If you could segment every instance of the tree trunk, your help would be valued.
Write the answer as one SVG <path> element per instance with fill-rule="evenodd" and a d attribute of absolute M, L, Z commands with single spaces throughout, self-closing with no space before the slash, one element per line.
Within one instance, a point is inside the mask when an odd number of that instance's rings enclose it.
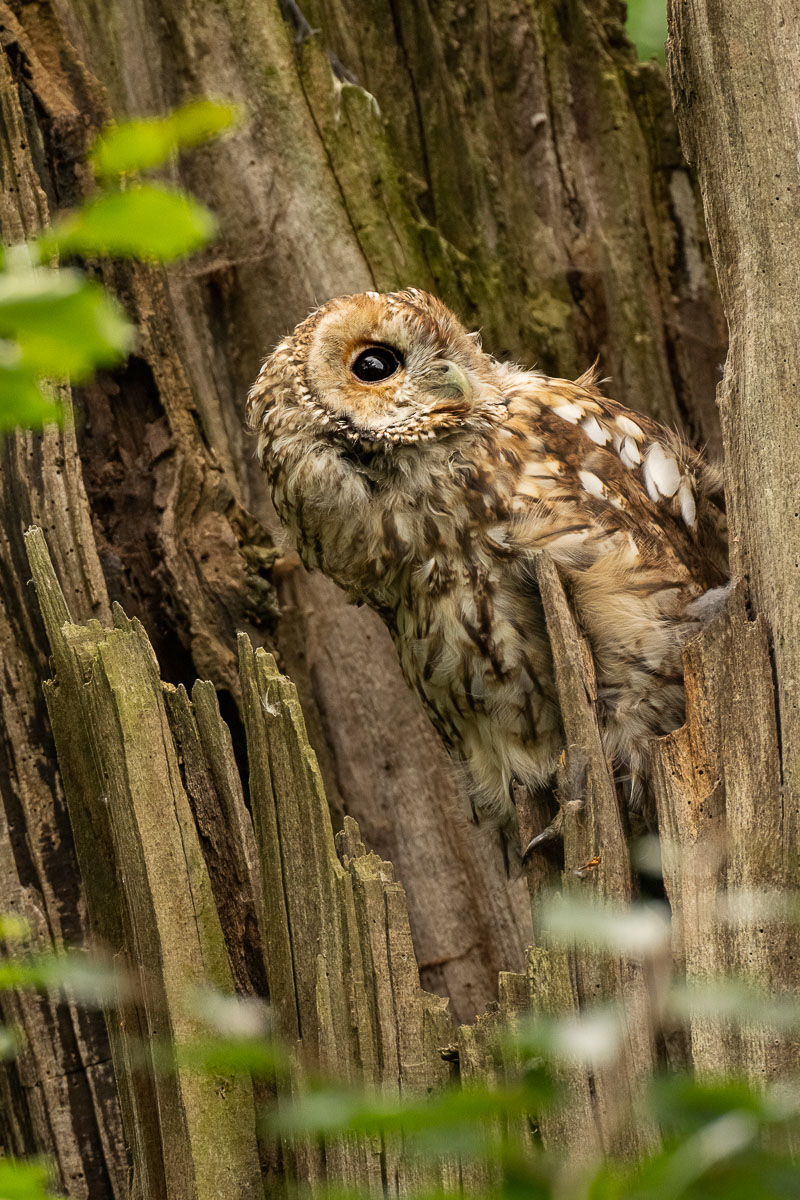
<path fill-rule="evenodd" d="M 669 66 L 687 156 L 697 163 L 714 257 L 731 339 L 719 400 L 725 449 L 726 487 L 732 533 L 732 572 L 747 583 L 754 610 L 765 619 L 774 663 L 778 717 L 781 731 L 780 764 L 784 812 L 779 838 L 794 861 L 800 811 L 800 520 L 797 503 L 800 456 L 797 416 L 800 398 L 800 282 L 795 266 L 797 232 L 800 221 L 800 172 L 797 149 L 800 120 L 800 22 L 777 0 L 754 10 L 746 4 L 672 0 Z"/>
<path fill-rule="evenodd" d="M 669 70 L 675 107 L 687 156 L 696 163 L 730 338 L 724 378 L 719 388 L 733 575 L 740 582 L 727 612 L 687 654 L 687 726 L 662 744 L 660 762 L 663 790 L 660 810 L 676 840 L 665 867 L 671 896 L 692 895 L 682 923 L 687 973 L 702 978 L 724 970 L 738 972 L 771 993 L 798 993 L 800 949 L 797 927 L 754 910 L 730 931 L 709 902 L 722 888 L 796 893 L 800 798 L 800 551 L 798 400 L 800 385 L 800 284 L 795 267 L 797 230 L 800 226 L 800 24 L 796 13 L 777 0 L 753 8 L 736 0 L 670 0 Z M 762 1080 L 793 1068 L 800 1044 L 751 1028 L 732 1040 L 717 1021 L 699 1020 L 693 1026 L 694 1058 L 699 1066 L 716 1071 L 739 1068 Z"/>
<path fill-rule="evenodd" d="M 450 998 L 456 1017 L 466 1021 L 496 997 L 498 970 L 520 972 L 530 934 L 524 884 L 507 881 L 499 848 L 471 827 L 444 753 L 399 674 L 389 637 L 374 615 L 347 607 L 333 587 L 272 548 L 277 527 L 241 421 L 244 395 L 268 349 L 315 303 L 340 292 L 414 285 L 434 290 L 481 331 L 488 350 L 563 375 L 576 375 L 598 355 L 615 397 L 720 446 L 713 398 L 725 337 L 699 202 L 680 150 L 663 75 L 656 64 L 638 64 L 621 31 L 622 6 L 610 0 L 478 5 L 316 0 L 304 12 L 315 33 L 303 41 L 271 0 L 112 0 L 12 0 L 2 10 L 2 236 L 9 242 L 31 233 L 90 187 L 83 159 L 91 135 L 110 116 L 157 112 L 200 94 L 243 101 L 245 122 L 231 137 L 185 156 L 173 171 L 220 219 L 220 236 L 206 252 L 169 270 L 130 265 L 101 268 L 140 326 L 140 344 L 127 366 L 76 394 L 77 428 L 6 439 L 2 448 L 2 681 L 3 907 L 28 913 L 38 941 L 82 942 L 90 884 L 81 882 L 40 685 L 48 673 L 45 638 L 27 590 L 22 531 L 32 520 L 44 528 L 73 619 L 109 622 L 112 599 L 147 628 L 167 683 L 190 686 L 196 675 L 213 682 L 241 766 L 245 741 L 235 631 L 270 645 L 299 691 L 337 826 L 353 815 L 369 848 L 393 862 L 407 891 L 410 925 L 423 986 Z M 52 1152 L 72 1196 L 126 1196 L 128 1174 L 103 1022 L 69 1006 L 21 995 L 4 1002 L 31 1033 L 30 1049 L 3 1073 L 2 1117 L 8 1150 Z M 181 698 L 168 707 L 177 738 L 197 749 Z M 789 699 L 792 676 L 781 658 L 777 676 Z M 198 790 L 213 770 L 196 752 Z M 754 592 L 766 606 L 765 564 Z M 780 614 L 762 609 L 774 635 Z"/>

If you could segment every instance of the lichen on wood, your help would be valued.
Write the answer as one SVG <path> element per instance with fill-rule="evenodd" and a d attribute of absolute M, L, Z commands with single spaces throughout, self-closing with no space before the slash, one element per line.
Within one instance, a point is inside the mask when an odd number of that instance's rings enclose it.
<path fill-rule="evenodd" d="M 800 458 L 797 417 L 800 382 L 800 281 L 795 262 L 796 232 L 800 222 L 800 27 L 796 11 L 775 0 L 752 6 L 739 0 L 670 0 L 667 66 L 685 155 L 696 167 L 731 344 L 719 393 L 734 590 L 729 609 L 686 654 L 688 725 L 664 745 L 661 762 L 664 820 L 677 845 L 666 859 L 668 884 L 693 903 L 682 924 L 688 973 L 734 968 L 771 993 L 798 995 L 800 981 L 797 927 L 768 914 L 759 921 L 757 899 L 740 920 L 723 922 L 712 901 L 720 881 L 745 895 L 776 889 L 780 895 L 796 896 L 800 801 L 800 521 L 797 499 Z M 737 1061 L 756 1079 L 775 1078 L 796 1062 L 797 1041 L 745 1028 L 738 1039 L 721 1030 L 719 1021 L 697 1021 L 693 1039 L 706 1069 L 725 1069 Z"/>
<path fill-rule="evenodd" d="M 421 990 L 403 889 L 394 881 L 392 866 L 366 851 L 350 818 L 334 842 L 328 805 L 295 691 L 264 650 L 253 651 L 246 634 L 240 638 L 240 668 L 250 764 L 249 791 L 256 837 L 244 806 L 228 733 L 209 688 L 195 683 L 192 705 L 184 692 L 162 686 L 156 661 L 142 626 L 114 606 L 113 626 L 72 624 L 39 529 L 26 537 L 30 563 L 53 654 L 55 677 L 45 685 L 79 857 L 88 878 L 87 899 L 92 928 L 134 980 L 132 995 L 121 995 L 106 1013 L 133 1170 L 134 1196 L 197 1197 L 255 1195 L 260 1177 L 251 1084 L 244 1078 L 212 1079 L 183 1066 L 179 1048 L 201 1028 L 191 1011 L 189 987 L 205 985 L 252 995 L 259 985 L 255 952 L 263 954 L 276 1031 L 301 1050 L 294 1088 L 306 1069 L 321 1070 L 337 1081 L 378 1088 L 386 1094 L 425 1094 L 449 1080 L 452 1070 L 441 1054 L 453 1033 L 446 1000 Z M 320 1150 L 298 1138 L 285 1150 L 299 1180 L 351 1184 L 390 1178 L 399 1192 L 421 1181 L 420 1167 L 391 1141 L 378 1152 L 369 1140 L 333 1137 Z M 258 931 L 249 960 L 242 958 L 242 935 L 248 923 Z M 162 1043 L 173 1070 L 160 1070 L 150 1058 Z"/>
<path fill-rule="evenodd" d="M 114 608 L 113 627 L 72 625 L 40 530 L 31 530 L 27 539 L 30 562 L 56 665 L 56 678 L 46 688 L 79 858 L 86 881 L 91 925 L 130 980 L 133 995 L 107 1014 L 116 1074 L 123 1098 L 123 1115 L 132 1158 L 134 1197 L 197 1200 L 258 1195 L 261 1189 L 252 1087 L 247 1079 L 230 1077 L 224 1086 L 175 1060 L 170 1071 L 138 1062 L 161 1045 L 174 1056 L 176 1043 L 189 1041 L 200 1028 L 189 1007 L 188 989 L 211 985 L 232 993 L 233 983 L 219 919 L 186 792 L 183 787 L 154 655 L 141 625 Z"/>
<path fill-rule="evenodd" d="M 550 949 L 541 944 L 529 950 L 528 967 L 533 1005 L 548 1013 L 579 1013 L 588 1001 L 615 1005 L 626 1030 L 621 1053 L 610 1071 L 595 1070 L 590 1077 L 582 1067 L 561 1072 L 571 1097 L 567 1116 L 543 1117 L 543 1132 L 551 1144 L 567 1145 L 589 1156 L 596 1149 L 635 1156 L 652 1148 L 659 1140 L 651 1123 L 642 1119 L 637 1102 L 656 1065 L 655 1028 L 643 965 L 618 952 L 600 956 L 592 949 Z M 563 890 L 565 897 L 591 897 L 602 904 L 626 905 L 634 898 L 634 888 L 625 816 L 612 769 L 604 753 L 599 716 L 596 709 L 596 681 L 590 649 L 577 624 L 554 561 L 543 551 L 536 558 L 535 575 L 542 601 L 553 660 L 554 675 L 566 745 L 565 758 L 568 769 L 561 772 L 564 853 Z M 574 796 L 563 795 L 566 786 L 579 789 Z"/>

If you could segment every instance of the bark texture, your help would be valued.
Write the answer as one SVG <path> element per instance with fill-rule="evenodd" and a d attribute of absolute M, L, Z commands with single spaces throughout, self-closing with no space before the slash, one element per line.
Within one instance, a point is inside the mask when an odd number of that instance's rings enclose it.
<path fill-rule="evenodd" d="M 792 8 L 777 0 L 758 7 L 705 0 L 671 0 L 670 13 L 669 71 L 687 156 L 697 163 L 711 242 L 730 336 L 730 348 L 719 396 L 725 450 L 726 486 L 732 532 L 732 564 L 735 574 L 747 582 L 753 605 L 766 622 L 774 661 L 780 726 L 783 818 L 779 841 L 793 858 L 797 843 L 800 800 L 800 507 L 797 502 L 800 471 L 800 282 L 795 266 L 797 231 L 800 220 L 800 164 L 797 159 L 800 112 L 800 24 Z"/>
<path fill-rule="evenodd" d="M 612 1064 L 589 1071 L 583 1065 L 563 1070 L 571 1101 L 558 1112 L 542 1116 L 542 1134 L 550 1146 L 566 1146 L 584 1158 L 603 1153 L 640 1156 L 658 1144 L 653 1124 L 642 1116 L 637 1102 L 656 1065 L 655 1026 L 642 965 L 621 954 L 599 955 L 592 949 L 552 949 L 541 931 L 527 954 L 531 1004 L 549 1014 L 576 1014 L 598 1002 L 617 1007 L 626 1029 L 622 1051 Z M 559 792 L 562 798 L 564 867 L 560 881 L 565 894 L 579 900 L 593 899 L 606 904 L 630 903 L 635 891 L 627 841 L 625 804 L 617 794 L 612 769 L 604 756 L 596 703 L 596 682 L 591 654 L 575 620 L 553 561 L 545 554 L 537 556 L 536 575 L 553 655 L 554 675 L 567 746 L 560 771 Z M 535 877 L 530 892 L 535 903 L 545 881 Z"/>
<path fill-rule="evenodd" d="M 800 210 L 800 25 L 796 12 L 779 0 L 756 7 L 712 0 L 670 0 L 668 66 L 676 112 L 688 158 L 696 163 L 731 342 L 719 391 L 733 571 L 739 582 L 728 610 L 687 653 L 687 727 L 663 742 L 658 755 L 662 784 L 658 819 L 670 841 L 664 868 L 670 896 L 682 909 L 682 947 L 689 979 L 734 969 L 768 992 L 798 993 L 798 931 L 775 916 L 750 912 L 736 921 L 725 920 L 717 902 L 723 890 L 796 892 L 800 796 L 800 548 L 798 398 L 800 383 L 800 287 L 793 261 Z M 774 1078 L 796 1063 L 798 1044 L 749 1028 L 736 1037 L 718 1020 L 699 1018 L 692 1025 L 693 1054 L 698 1065 L 718 1072 L 739 1064 L 757 1079 Z"/>
<path fill-rule="evenodd" d="M 175 1060 L 172 1070 L 159 1070 L 154 1061 L 159 1048 L 174 1056 L 174 1045 L 190 1041 L 198 1024 L 188 1007 L 187 986 L 201 987 L 204 979 L 225 994 L 234 986 L 220 920 L 169 724 L 157 663 L 142 626 L 115 606 L 113 627 L 74 625 L 52 570 L 43 537 L 38 530 L 31 534 L 30 561 L 57 673 L 44 687 L 59 755 L 77 851 L 87 889 L 87 904 L 92 930 L 123 969 L 119 995 L 106 1017 L 133 1169 L 131 1195 L 136 1200 L 161 1196 L 183 1200 L 258 1196 L 261 1191 L 252 1085 L 239 1077 L 220 1082 Z M 238 823 L 233 823 L 228 834 L 234 840 Z"/>
<path fill-rule="evenodd" d="M 686 651 L 687 721 L 684 727 L 655 746 L 655 781 L 666 887 L 676 919 L 676 959 L 684 964 L 688 984 L 714 983 L 733 975 L 766 994 L 790 993 L 798 989 L 797 936 L 777 912 L 765 909 L 764 895 L 796 895 L 796 872 L 786 873 L 783 864 L 793 853 L 784 844 L 776 705 L 765 621 L 747 614 L 744 585 L 739 584 L 728 609 Z M 691 1018 L 691 1057 L 698 1069 L 716 1074 L 747 1070 L 756 1080 L 770 1079 L 793 1068 L 798 1044 L 756 1024 L 735 1031 L 722 1019 L 706 1012 Z M 735 903 L 732 913 L 725 898 Z"/>
<path fill-rule="evenodd" d="M 107 592 L 95 544 L 69 401 L 65 396 L 65 420 L 62 429 L 5 438 L 0 446 L 1 533 L 0 538 L 0 641 L 4 666 L 0 683 L 2 789 L 0 899 L 3 909 L 26 917 L 32 930 L 31 943 L 18 949 L 81 944 L 86 939 L 85 899 L 41 687 L 47 672 L 47 651 L 42 622 L 32 613 L 21 533 L 32 520 L 40 523 L 54 540 L 54 560 L 73 609 L 83 619 L 110 616 Z M 106 1031 L 101 1014 L 27 993 L 2 993 L 2 1023 L 22 1029 L 26 1041 L 17 1059 L 2 1069 L 0 1123 L 5 1152 L 22 1155 L 46 1152 L 55 1157 L 64 1187 L 77 1196 L 125 1194 L 127 1175 L 123 1132 Z M 74 135 L 80 122 L 78 101 L 59 85 L 75 63 L 68 56 L 47 67 L 23 50 L 24 35 L 14 16 L 3 12 L 0 72 L 0 156 L 3 184 L 0 210 L 2 240 L 13 243 L 36 233 L 48 219 L 53 196 L 48 182 L 58 163 L 46 167 L 45 138 L 53 129 L 75 152 L 84 139 Z M 88 107 L 99 101 L 101 90 L 75 71 L 82 103 Z"/>

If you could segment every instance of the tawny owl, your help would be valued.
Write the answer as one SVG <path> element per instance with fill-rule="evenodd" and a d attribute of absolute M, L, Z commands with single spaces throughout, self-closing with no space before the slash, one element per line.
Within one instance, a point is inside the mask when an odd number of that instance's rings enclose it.
<path fill-rule="evenodd" d="M 443 303 L 423 292 L 412 289 L 392 294 L 369 293 L 330 300 L 297 326 L 266 361 L 249 395 L 248 414 L 277 510 L 307 567 L 321 569 L 355 601 L 374 607 L 390 629 L 406 680 L 415 689 L 452 756 L 466 765 L 477 812 L 510 826 L 513 782 L 536 788 L 552 781 L 562 744 L 548 639 L 531 568 L 533 554 L 545 548 L 557 563 L 594 656 L 605 743 L 634 808 L 646 802 L 648 740 L 681 724 L 684 705 L 681 646 L 714 606 L 726 580 L 725 532 L 718 473 L 674 433 L 602 396 L 590 371 L 573 383 L 493 360 Z"/>

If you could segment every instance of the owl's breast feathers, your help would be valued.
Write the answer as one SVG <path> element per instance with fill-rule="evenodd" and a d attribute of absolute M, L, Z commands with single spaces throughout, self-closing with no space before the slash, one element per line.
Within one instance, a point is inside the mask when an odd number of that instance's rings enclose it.
<path fill-rule="evenodd" d="M 450 751 L 467 762 L 479 804 L 507 813 L 511 780 L 541 784 L 554 770 L 561 742 L 549 647 L 531 567 L 535 552 L 547 550 L 561 571 L 594 657 L 609 752 L 635 777 L 643 769 L 648 739 L 679 724 L 683 714 L 681 645 L 702 621 L 705 594 L 726 582 L 725 522 L 717 474 L 679 437 L 599 394 L 591 374 L 573 383 L 493 364 L 496 378 L 491 402 L 428 442 L 363 447 L 334 435 L 292 396 L 274 406 L 260 439 L 261 458 L 271 475 L 275 502 L 307 565 L 320 567 L 358 601 L 365 601 L 381 613 L 393 636 L 405 676 L 421 697 Z"/>

